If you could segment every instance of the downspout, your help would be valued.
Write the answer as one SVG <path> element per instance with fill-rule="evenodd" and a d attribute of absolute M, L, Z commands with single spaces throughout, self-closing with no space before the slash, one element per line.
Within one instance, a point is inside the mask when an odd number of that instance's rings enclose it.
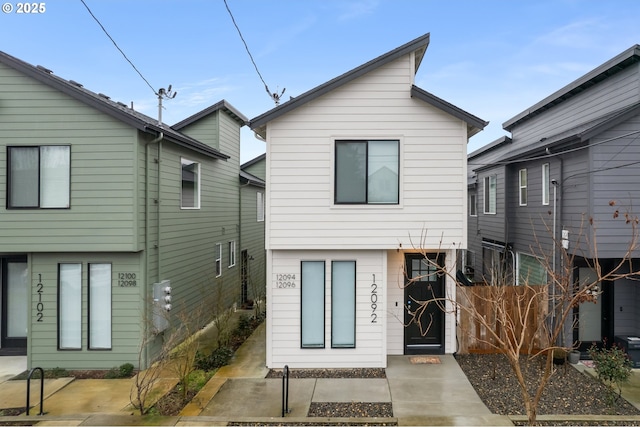
<path fill-rule="evenodd" d="M 149 235 L 150 231 L 150 218 L 151 198 L 149 192 L 150 187 L 149 184 L 149 172 L 150 166 L 149 145 L 156 143 L 160 143 L 164 137 L 164 133 L 161 131 L 156 138 L 145 143 L 145 160 L 146 164 L 145 173 L 145 282 L 148 284 L 150 276 L 149 265 L 151 244 Z M 153 314 L 150 315 L 149 310 L 149 305 L 147 299 L 145 298 L 144 311 L 144 318 L 145 320 L 146 324 Z M 143 349 L 144 353 L 143 358 L 147 367 L 149 364 L 148 347 L 146 344 Z M 145 296 L 148 294 L 148 290 L 145 286 Z M 158 191 L 160 178 L 158 174 Z M 145 333 L 149 332 L 145 327 Z M 144 340 L 148 339 L 145 335 Z"/>

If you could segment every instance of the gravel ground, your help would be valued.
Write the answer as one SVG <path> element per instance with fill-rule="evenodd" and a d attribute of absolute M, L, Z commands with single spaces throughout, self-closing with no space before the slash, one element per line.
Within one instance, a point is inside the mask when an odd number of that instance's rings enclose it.
<path fill-rule="evenodd" d="M 538 415 L 555 415 L 559 414 L 582 415 L 590 414 L 595 415 L 640 415 L 640 411 L 621 397 L 613 408 L 608 406 L 606 400 L 607 389 L 600 381 L 589 375 L 580 372 L 570 365 L 566 364 L 557 367 L 548 384 L 539 403 L 537 411 Z M 457 355 L 456 359 L 467 377 L 482 400 L 493 413 L 507 415 L 526 415 L 519 387 L 506 358 L 501 355 Z M 536 378 L 540 370 L 540 362 L 537 360 L 529 362 L 523 362 L 527 378 Z"/>
<path fill-rule="evenodd" d="M 289 378 L 386 378 L 385 370 L 381 368 L 358 368 L 356 369 L 289 369 Z M 282 378 L 283 371 L 279 369 L 275 370 L 271 369 L 267 375 L 267 378 Z"/>

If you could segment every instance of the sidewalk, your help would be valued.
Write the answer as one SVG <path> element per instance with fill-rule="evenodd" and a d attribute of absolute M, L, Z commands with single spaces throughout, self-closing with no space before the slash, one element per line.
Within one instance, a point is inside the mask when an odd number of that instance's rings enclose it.
<path fill-rule="evenodd" d="M 413 359 L 409 356 L 389 356 L 385 379 L 290 379 L 289 405 L 290 413 L 282 419 L 282 379 L 265 379 L 268 370 L 265 366 L 265 326 L 263 323 L 236 353 L 230 364 L 220 369 L 195 398 L 177 417 L 138 416 L 128 403 L 131 380 L 84 380 L 62 379 L 45 381 L 44 416 L 38 416 L 40 407 L 32 408 L 30 416 L 0 417 L 0 422 L 15 421 L 31 421 L 47 425 L 226 425 L 231 421 L 257 424 L 314 422 L 320 424 L 339 423 L 354 425 L 363 424 L 373 425 L 385 422 L 401 425 L 513 425 L 509 417 L 492 414 L 480 400 L 452 355 L 423 358 L 441 363 L 419 363 L 421 358 Z M 307 418 L 307 413 L 312 402 L 392 402 L 393 418 Z M 5 381 L 0 384 L 0 408 L 24 407 L 27 381 Z M 637 370 L 634 379 L 625 389 L 625 397 L 640 409 L 640 379 Z M 32 381 L 32 404 L 39 402 L 39 381 Z M 160 386 L 168 391 L 178 381 L 174 378 L 162 378 Z"/>

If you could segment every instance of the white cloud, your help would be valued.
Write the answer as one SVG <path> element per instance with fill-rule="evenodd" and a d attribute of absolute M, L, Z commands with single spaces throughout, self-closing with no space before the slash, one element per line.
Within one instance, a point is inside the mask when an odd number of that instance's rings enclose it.
<path fill-rule="evenodd" d="M 338 17 L 338 21 L 347 21 L 359 18 L 365 15 L 373 15 L 379 4 L 379 0 L 362 0 L 360 1 L 351 2 L 345 3 L 338 3 L 342 13 Z"/>

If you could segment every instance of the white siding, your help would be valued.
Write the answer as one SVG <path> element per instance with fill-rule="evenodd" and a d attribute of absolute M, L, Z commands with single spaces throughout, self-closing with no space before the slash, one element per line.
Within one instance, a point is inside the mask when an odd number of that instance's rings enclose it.
<path fill-rule="evenodd" d="M 267 284 L 267 300 L 269 307 L 267 349 L 267 366 L 271 368 L 282 368 L 285 364 L 292 368 L 319 368 L 386 367 L 385 323 L 386 301 L 386 251 L 274 251 L 269 253 L 270 269 Z M 331 348 L 331 261 L 356 260 L 356 348 Z M 325 262 L 325 348 L 301 348 L 300 334 L 301 328 L 300 295 L 300 264 L 304 260 Z M 277 288 L 277 274 L 295 275 L 294 288 Z M 372 323 L 371 297 L 373 274 L 375 274 L 377 287 L 376 323 Z"/>
<path fill-rule="evenodd" d="M 267 246 L 271 249 L 331 249 L 337 246 L 343 249 L 395 249 L 399 244 L 406 247 L 419 240 L 422 233 L 428 232 L 423 246 L 434 249 L 438 247 L 442 239 L 449 244 L 466 242 L 466 124 L 434 107 L 409 96 L 413 76 L 410 59 L 407 55 L 300 107 L 268 124 L 267 143 L 268 177 Z M 334 143 L 335 139 L 396 139 L 400 141 L 400 205 L 375 206 L 371 205 L 346 206 L 333 204 L 334 175 Z"/>

